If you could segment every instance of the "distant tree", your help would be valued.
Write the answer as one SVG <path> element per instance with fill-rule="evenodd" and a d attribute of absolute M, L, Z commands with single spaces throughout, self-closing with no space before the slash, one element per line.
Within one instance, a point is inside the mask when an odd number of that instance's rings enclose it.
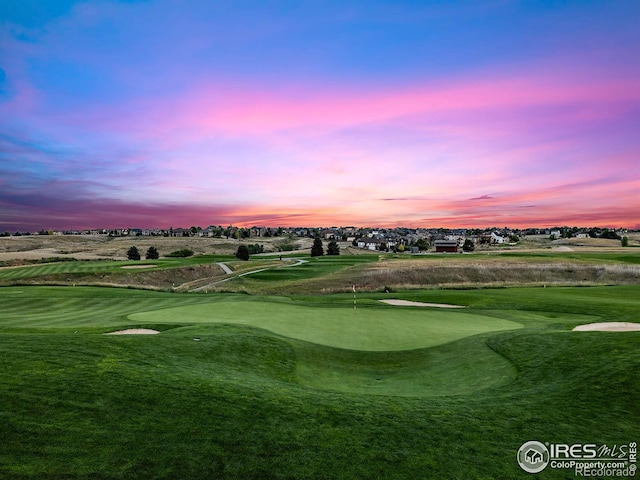
<path fill-rule="evenodd" d="M 262 253 L 264 252 L 264 246 L 259 244 L 250 244 L 246 246 L 250 255 Z"/>
<path fill-rule="evenodd" d="M 473 240 L 466 238 L 463 245 L 463 251 L 467 252 L 471 252 L 474 251 L 475 247 Z"/>
<path fill-rule="evenodd" d="M 419 251 L 425 251 L 429 249 L 429 243 L 426 239 L 422 238 L 420 238 L 415 242 L 415 246 L 418 247 Z"/>
<path fill-rule="evenodd" d="M 127 258 L 130 260 L 140 260 L 141 256 L 136 246 L 132 246 L 128 249 L 127 254 Z"/>
<path fill-rule="evenodd" d="M 605 229 L 602 230 L 601 238 L 612 239 L 620 240 L 622 238 L 613 230 Z"/>
<path fill-rule="evenodd" d="M 403 244 L 399 244 L 398 246 L 397 244 L 396 251 L 401 253 L 405 251 L 405 248 Z"/>
<path fill-rule="evenodd" d="M 621 246 L 624 247 L 628 247 L 628 238 L 627 236 L 623 236 L 621 239 Z"/>
<path fill-rule="evenodd" d="M 339 246 L 336 241 L 331 241 L 328 243 L 327 250 L 327 255 L 340 255 L 340 250 Z"/>
<path fill-rule="evenodd" d="M 145 257 L 147 259 L 154 260 L 159 259 L 159 253 L 155 246 L 150 246 L 147 251 Z"/>
<path fill-rule="evenodd" d="M 379 250 L 382 251 L 388 251 L 388 247 L 386 243 L 385 242 L 381 242 L 379 245 Z"/>
<path fill-rule="evenodd" d="M 246 245 L 240 245 L 237 250 L 238 251 L 234 254 L 238 259 L 246 261 L 249 260 L 249 250 Z"/>
<path fill-rule="evenodd" d="M 311 250 L 311 257 L 322 256 L 324 255 L 324 252 L 322 240 L 318 235 L 314 239 L 313 244 Z"/>

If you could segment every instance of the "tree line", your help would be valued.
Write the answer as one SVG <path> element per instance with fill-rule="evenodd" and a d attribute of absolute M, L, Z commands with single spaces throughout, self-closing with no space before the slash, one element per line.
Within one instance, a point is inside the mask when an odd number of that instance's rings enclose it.
<path fill-rule="evenodd" d="M 184 258 L 192 256 L 194 254 L 193 250 L 186 248 L 177 250 L 166 255 L 166 257 Z M 141 254 L 136 246 L 131 246 L 127 252 L 127 260 L 141 260 Z M 147 251 L 145 255 L 145 259 L 150 260 L 155 260 L 159 259 L 159 253 L 156 247 L 150 246 Z"/>

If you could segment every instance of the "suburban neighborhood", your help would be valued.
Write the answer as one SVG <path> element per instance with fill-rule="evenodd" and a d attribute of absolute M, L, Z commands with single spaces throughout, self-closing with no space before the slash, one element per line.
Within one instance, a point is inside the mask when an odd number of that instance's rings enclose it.
<path fill-rule="evenodd" d="M 626 247 L 628 230 L 593 227 L 566 227 L 514 229 L 508 227 L 476 228 L 472 229 L 416 228 L 398 227 L 394 228 L 344 227 L 279 227 L 256 226 L 247 227 L 210 225 L 204 228 L 199 226 L 159 228 L 142 228 L 134 227 L 60 230 L 21 231 L 0 233 L 0 237 L 19 236 L 81 236 L 122 237 L 187 237 L 221 239 L 250 240 L 283 239 L 275 250 L 282 251 L 295 250 L 295 239 L 319 238 L 328 242 L 338 242 L 343 247 L 348 246 L 367 251 L 389 252 L 414 254 L 424 252 L 449 253 L 472 252 L 476 247 L 507 246 L 518 245 L 524 237 L 545 237 L 551 240 L 571 239 L 575 240 L 600 239 L 619 240 Z"/>

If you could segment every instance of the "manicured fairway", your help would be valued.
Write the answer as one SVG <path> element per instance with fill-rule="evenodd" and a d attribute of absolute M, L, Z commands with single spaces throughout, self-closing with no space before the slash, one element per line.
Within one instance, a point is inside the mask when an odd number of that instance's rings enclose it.
<path fill-rule="evenodd" d="M 522 328 L 520 324 L 509 320 L 477 314 L 424 309 L 388 307 L 382 308 L 360 308 L 358 312 L 352 308 L 331 308 L 299 306 L 281 302 L 238 302 L 215 302 L 133 314 L 128 317 L 135 323 L 173 323 L 186 320 L 193 323 L 222 323 L 247 325 L 266 329 L 283 336 L 338 348 L 375 351 L 406 350 L 433 346 L 481 333 Z"/>

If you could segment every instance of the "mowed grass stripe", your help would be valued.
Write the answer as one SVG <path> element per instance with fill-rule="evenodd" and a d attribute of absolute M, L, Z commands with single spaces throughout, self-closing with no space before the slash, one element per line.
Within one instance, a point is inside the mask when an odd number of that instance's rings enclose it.
<path fill-rule="evenodd" d="M 133 261 L 72 261 L 56 262 L 38 265 L 30 265 L 14 267 L 6 267 L 0 268 L 0 280 L 7 279 L 17 279 L 51 275 L 70 274 L 113 273 L 127 273 L 132 274 L 157 270 L 164 270 L 188 266 L 194 266 L 214 263 L 220 261 L 235 260 L 235 257 L 226 255 L 202 255 L 188 258 L 179 258 Z M 152 265 L 154 266 L 138 270 L 125 268 L 129 266 L 141 266 L 144 265 Z"/>
<path fill-rule="evenodd" d="M 154 295 L 155 292 L 140 292 L 114 289 L 74 287 L 23 287 L 21 288 L 0 288 L 0 303 L 2 310 L 0 317 L 0 327 L 27 328 L 76 328 L 80 327 L 99 328 L 128 324 L 127 315 L 133 312 L 150 310 L 200 302 L 204 300 L 203 296 L 178 295 Z"/>
<path fill-rule="evenodd" d="M 18 279 L 61 274 L 80 273 L 91 273 L 112 271 L 121 267 L 126 264 L 119 262 L 59 262 L 56 263 L 32 266 L 9 268 L 0 269 L 0 279 Z"/>
<path fill-rule="evenodd" d="M 337 308 L 309 307 L 282 303 L 281 302 L 227 302 L 200 304 L 133 314 L 129 316 L 132 321 L 142 323 L 174 323 L 178 321 L 187 321 L 195 323 L 224 323 L 246 325 L 262 328 L 283 336 L 338 348 L 368 351 L 387 351 L 423 348 L 445 343 L 472 335 L 493 331 L 517 329 L 523 327 L 519 323 L 499 318 L 464 312 L 432 310 L 381 308 L 361 308 L 357 312 L 351 308 Z"/>

